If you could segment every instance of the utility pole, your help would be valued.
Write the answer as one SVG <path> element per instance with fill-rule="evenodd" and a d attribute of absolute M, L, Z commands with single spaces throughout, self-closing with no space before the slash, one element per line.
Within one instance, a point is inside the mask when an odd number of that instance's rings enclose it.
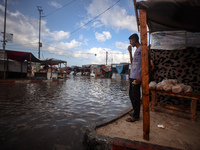
<path fill-rule="evenodd" d="M 4 30 L 3 43 L 3 49 L 5 52 L 6 39 L 5 41 L 6 35 L 6 21 L 7 7 L 7 0 L 5 0 L 5 7 L 4 20 Z"/>
<path fill-rule="evenodd" d="M 108 56 L 108 52 L 106 50 L 106 66 L 107 64 Z"/>
<path fill-rule="evenodd" d="M 5 50 L 6 40 L 5 41 L 6 37 L 6 21 L 7 7 L 7 0 L 5 0 L 5 6 L 4 19 L 4 30 L 3 43 L 4 59 L 4 81 L 6 78 L 6 66 L 5 57 L 8 57 L 7 56 Z M 5 56 L 5 55 L 6 55 L 6 56 Z"/>
<path fill-rule="evenodd" d="M 104 51 L 106 51 L 106 64 L 107 66 L 108 55 L 108 51 L 107 51 L 103 48 Z"/>
<path fill-rule="evenodd" d="M 43 10 L 42 11 L 42 6 L 37 6 L 39 13 L 39 44 L 38 57 L 40 60 L 40 47 L 42 47 L 42 43 L 40 43 L 40 39 L 41 25 L 41 13 Z"/>

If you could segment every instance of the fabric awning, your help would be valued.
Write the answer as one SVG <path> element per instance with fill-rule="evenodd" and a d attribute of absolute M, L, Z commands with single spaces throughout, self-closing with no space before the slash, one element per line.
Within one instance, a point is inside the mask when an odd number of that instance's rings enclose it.
<path fill-rule="evenodd" d="M 136 8 L 139 9 L 146 9 L 147 13 L 147 21 L 149 29 L 150 32 L 163 31 L 184 30 L 192 32 L 200 32 L 200 1 L 198 0 L 149 0 L 145 1 L 141 1 L 136 3 Z"/>
<path fill-rule="evenodd" d="M 65 61 L 53 58 L 44 58 L 46 59 L 41 59 L 39 60 L 43 63 L 41 64 L 50 64 L 57 65 L 63 63 L 67 63 L 67 61 Z"/>
<path fill-rule="evenodd" d="M 35 57 L 32 53 L 26 52 L 13 51 L 9 50 L 5 50 L 5 51 L 7 54 L 8 59 L 9 59 L 22 62 L 26 60 L 28 61 L 35 62 L 42 62 L 40 60 Z"/>

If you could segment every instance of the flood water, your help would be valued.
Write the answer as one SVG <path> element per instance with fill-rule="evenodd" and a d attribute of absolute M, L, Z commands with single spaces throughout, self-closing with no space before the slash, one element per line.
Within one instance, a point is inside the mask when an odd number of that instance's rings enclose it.
<path fill-rule="evenodd" d="M 83 150 L 86 148 L 82 145 L 85 130 L 89 125 L 114 117 L 127 108 L 131 106 L 131 105 L 128 95 L 128 81 L 118 81 L 110 79 L 96 79 L 92 77 L 78 76 L 69 76 L 70 78 L 65 81 L 46 83 L 35 83 L 27 84 L 23 83 L 11 84 L 0 84 L 0 150 L 48 150 L 61 149 L 63 148 L 71 150 Z"/>

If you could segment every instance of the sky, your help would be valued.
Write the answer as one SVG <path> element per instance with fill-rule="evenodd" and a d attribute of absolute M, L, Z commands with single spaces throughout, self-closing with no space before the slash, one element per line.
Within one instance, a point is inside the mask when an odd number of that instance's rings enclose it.
<path fill-rule="evenodd" d="M 134 7 L 132 0 L 7 0 L 6 27 L 6 33 L 10 33 L 13 34 L 13 43 L 6 43 L 5 50 L 10 50 L 27 52 L 31 52 L 35 57 L 39 58 L 39 11 L 37 5 L 41 11 L 41 24 L 40 41 L 43 45 L 40 49 L 40 58 L 54 58 L 67 61 L 67 66 L 79 66 L 91 64 L 106 64 L 106 51 L 108 55 L 107 63 L 108 65 L 116 63 L 130 63 L 129 54 L 127 48 L 129 45 L 129 36 L 134 33 L 138 33 Z M 5 4 L 4 0 L 0 0 L 0 32 L 4 32 L 4 20 Z M 1 33 L 0 40 L 3 41 L 3 33 Z M 2 42 L 0 43 L 0 49 L 3 49 Z"/>

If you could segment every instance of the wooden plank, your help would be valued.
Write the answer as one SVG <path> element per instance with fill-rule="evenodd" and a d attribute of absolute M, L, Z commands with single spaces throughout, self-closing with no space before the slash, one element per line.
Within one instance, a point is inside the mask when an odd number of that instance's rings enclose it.
<path fill-rule="evenodd" d="M 175 93 L 171 91 L 158 90 L 154 89 L 149 89 L 150 91 L 154 91 L 158 93 L 158 92 L 171 94 L 182 95 L 193 97 L 199 97 L 200 99 L 200 93 L 190 93 L 192 92 L 188 93 L 183 93 L 185 92 L 179 93 Z"/>
<path fill-rule="evenodd" d="M 149 140 L 150 127 L 150 123 L 149 106 L 149 67 L 148 57 L 147 40 L 147 23 L 146 14 L 146 10 L 142 9 L 139 10 L 140 16 L 140 31 L 141 43 L 141 47 L 142 67 L 142 90 L 143 108 L 143 137 L 145 140 Z"/>
<path fill-rule="evenodd" d="M 190 110 L 186 109 L 182 109 L 177 107 L 165 104 L 158 103 L 158 106 L 165 107 L 165 108 L 174 110 L 183 112 L 190 113 Z"/>
<path fill-rule="evenodd" d="M 197 116 L 196 113 L 197 104 L 197 100 L 200 100 L 198 96 L 199 95 L 195 95 L 191 96 L 185 95 L 181 93 L 177 93 L 169 92 L 158 90 L 150 90 L 152 95 L 152 111 L 155 111 L 156 106 L 157 102 L 157 94 L 164 95 L 166 95 L 176 97 L 186 98 L 190 100 L 191 100 L 190 106 L 190 110 L 184 110 L 177 107 L 167 105 L 158 103 L 158 105 L 172 110 L 180 111 L 189 113 L 190 111 L 191 115 L 191 120 L 194 121 L 195 121 Z"/>

